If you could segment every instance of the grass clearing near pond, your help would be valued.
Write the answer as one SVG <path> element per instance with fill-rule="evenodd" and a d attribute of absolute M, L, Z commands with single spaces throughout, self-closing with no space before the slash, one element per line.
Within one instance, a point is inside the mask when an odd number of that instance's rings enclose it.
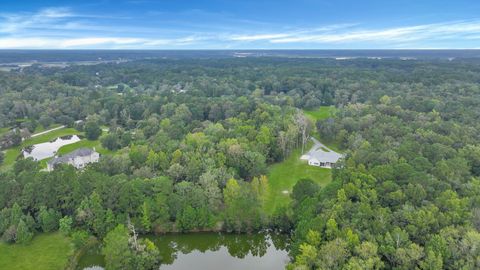
<path fill-rule="evenodd" d="M 266 211 L 269 213 L 273 213 L 276 208 L 278 207 L 287 205 L 291 200 L 290 195 L 294 185 L 302 178 L 308 178 L 314 181 L 323 187 L 330 183 L 332 178 L 331 169 L 322 168 L 308 165 L 306 161 L 300 159 L 301 153 L 301 149 L 296 149 L 285 161 L 269 166 L 267 175 L 269 180 L 270 190 L 270 194 L 268 197 L 266 204 Z M 308 149 L 312 144 L 305 148 Z"/>
<path fill-rule="evenodd" d="M 67 266 L 69 259 L 74 252 L 74 248 L 69 238 L 68 238 L 57 232 L 58 233 L 49 233 L 37 234 L 30 243 L 24 245 L 18 244 L 10 244 L 0 243 L 0 269 L 31 270 L 63 270 Z"/>
<path fill-rule="evenodd" d="M 27 139 L 21 143 L 21 145 L 16 147 L 10 148 L 6 150 L 5 157 L 4 161 L 0 168 L 4 169 L 12 166 L 15 161 L 20 154 L 21 156 L 21 150 L 26 147 L 32 145 L 51 141 L 59 137 L 70 135 L 78 135 L 82 133 L 73 128 L 64 128 L 62 129 L 55 130 L 45 134 Z"/>

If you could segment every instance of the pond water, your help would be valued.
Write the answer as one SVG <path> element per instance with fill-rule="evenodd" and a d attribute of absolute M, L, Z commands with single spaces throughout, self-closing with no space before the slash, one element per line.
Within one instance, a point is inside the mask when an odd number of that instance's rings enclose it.
<path fill-rule="evenodd" d="M 22 153 L 25 158 L 31 157 L 35 160 L 40 160 L 54 156 L 58 150 L 60 148 L 65 145 L 71 144 L 77 142 L 81 140 L 77 135 L 68 135 L 70 136 L 65 136 L 57 138 L 49 142 L 41 143 L 33 145 L 23 149 Z"/>
<path fill-rule="evenodd" d="M 240 234 L 198 233 L 190 234 L 170 234 L 148 238 L 154 242 L 159 249 L 161 256 L 161 263 L 160 270 L 189 270 L 193 269 L 202 270 L 214 270 L 218 269 L 239 270 L 251 269 L 262 270 L 267 270 L 284 269 L 289 260 L 288 253 L 288 238 L 286 235 L 268 234 L 262 233 L 250 235 Z M 80 260 L 77 268 L 81 270 L 92 269 L 104 269 L 99 267 L 104 265 L 103 257 L 101 254 L 101 248 L 98 246 L 89 250 Z"/>

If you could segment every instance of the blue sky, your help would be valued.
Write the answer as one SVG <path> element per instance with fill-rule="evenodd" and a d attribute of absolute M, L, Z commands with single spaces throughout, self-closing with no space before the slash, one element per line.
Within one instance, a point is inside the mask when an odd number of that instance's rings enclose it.
<path fill-rule="evenodd" d="M 339 0 L 335 1 L 317 0 L 302 0 L 288 1 L 258 0 L 218 1 L 146 0 L 52 1 L 2 0 L 0 4 L 0 49 L 352 49 L 473 48 L 480 49 L 480 1 L 448 0 L 372 0 Z"/>

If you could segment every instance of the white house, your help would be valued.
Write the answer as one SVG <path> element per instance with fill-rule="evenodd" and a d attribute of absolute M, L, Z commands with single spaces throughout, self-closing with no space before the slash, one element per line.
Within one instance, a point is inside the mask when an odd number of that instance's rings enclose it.
<path fill-rule="evenodd" d="M 50 171 L 54 170 L 55 166 L 59 164 L 69 164 L 73 166 L 77 169 L 83 169 L 87 164 L 92 163 L 98 162 L 100 155 L 99 153 L 91 149 L 87 148 L 81 148 L 62 156 L 58 157 L 51 160 L 47 163 L 47 170 Z"/>
<path fill-rule="evenodd" d="M 337 163 L 339 159 L 343 157 L 343 155 L 336 152 L 328 148 L 322 144 L 316 139 L 312 138 L 314 142 L 314 146 L 305 154 L 301 156 L 301 160 L 307 160 L 309 165 L 313 166 L 317 166 L 325 168 L 331 168 Z"/>

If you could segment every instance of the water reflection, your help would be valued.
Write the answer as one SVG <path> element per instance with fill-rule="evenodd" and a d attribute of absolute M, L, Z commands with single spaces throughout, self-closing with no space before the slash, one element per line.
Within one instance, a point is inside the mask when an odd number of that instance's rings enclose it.
<path fill-rule="evenodd" d="M 68 135 L 70 136 L 65 136 L 57 138 L 49 142 L 41 143 L 26 147 L 22 151 L 25 158 L 31 157 L 35 160 L 40 160 L 54 156 L 58 150 L 60 148 L 65 145 L 71 144 L 77 142 L 81 140 L 77 135 Z"/>
<path fill-rule="evenodd" d="M 235 270 L 246 269 L 283 269 L 288 261 L 288 241 L 287 236 L 283 235 L 267 234 L 262 233 L 249 235 L 206 233 L 193 233 L 191 234 L 169 234 L 161 236 L 153 236 L 147 237 L 156 244 L 159 249 L 161 257 L 162 265 L 160 269 L 165 270 L 176 269 L 174 270 L 206 269 L 210 270 L 221 269 Z M 103 265 L 103 259 L 100 254 L 100 250 L 98 248 L 96 252 L 89 252 L 81 258 L 79 265 L 80 269 L 95 265 Z"/>

